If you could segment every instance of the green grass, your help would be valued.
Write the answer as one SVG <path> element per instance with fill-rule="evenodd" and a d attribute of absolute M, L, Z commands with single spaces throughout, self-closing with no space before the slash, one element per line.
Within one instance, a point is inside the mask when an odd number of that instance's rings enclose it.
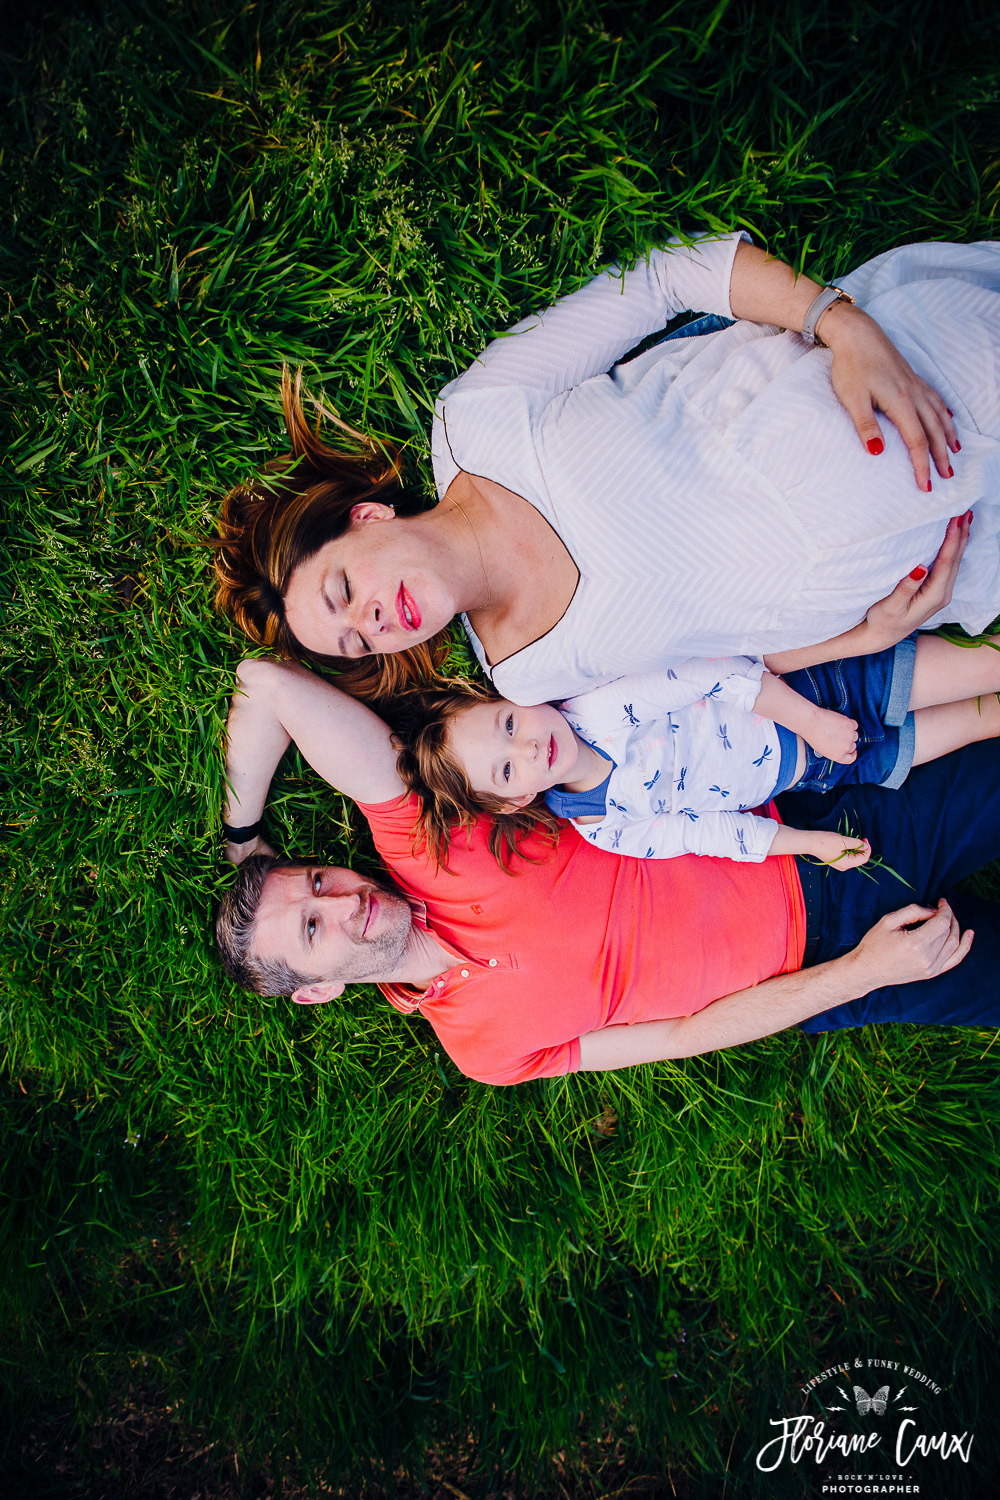
<path fill-rule="evenodd" d="M 462 1080 L 421 1022 L 403 1020 L 370 991 L 316 1013 L 238 994 L 215 972 L 208 921 L 226 874 L 216 855 L 221 727 L 240 645 L 211 611 L 209 535 L 220 489 L 281 445 L 276 383 L 281 360 L 300 361 L 350 421 L 406 441 L 413 479 L 430 491 L 427 436 L 431 398 L 491 332 L 671 230 L 745 226 L 777 252 L 826 276 L 908 238 L 996 238 L 1000 171 L 1000 27 L 992 4 L 537 4 L 99 3 L 43 5 L 8 35 L 2 156 L 4 606 L 3 1127 L 0 1359 L 7 1389 L 11 1470 L 37 1493 L 86 1493 L 50 1472 L 17 1469 L 20 1423 L 50 1407 L 99 1423 L 133 1381 L 146 1381 L 185 1423 L 240 1454 L 241 1475 L 312 1473 L 360 1491 L 366 1476 L 472 1439 L 486 1482 L 506 1472 L 528 1493 L 581 1451 L 578 1493 L 602 1493 L 600 1437 L 619 1436 L 628 1465 L 704 1496 L 786 1493 L 752 1467 L 770 1416 L 799 1409 L 795 1383 L 855 1353 L 906 1358 L 949 1386 L 947 1426 L 978 1430 L 972 1465 L 947 1467 L 948 1495 L 977 1494 L 996 1457 L 989 1391 L 996 1378 L 997 1050 L 989 1034 L 897 1031 L 818 1041 L 787 1034 L 728 1055 L 502 1092 Z M 372 864 L 358 816 L 294 761 L 282 772 L 268 826 L 294 852 Z"/>

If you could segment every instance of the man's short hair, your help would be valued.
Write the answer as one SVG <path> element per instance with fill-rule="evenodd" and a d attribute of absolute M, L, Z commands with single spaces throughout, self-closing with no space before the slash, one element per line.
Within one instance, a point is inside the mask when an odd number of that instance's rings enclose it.
<path fill-rule="evenodd" d="M 261 958 L 254 950 L 253 942 L 257 916 L 265 882 L 272 870 L 279 868 L 308 868 L 300 862 L 287 860 L 271 855 L 251 855 L 238 866 L 236 879 L 221 901 L 216 917 L 215 932 L 218 953 L 225 972 L 246 988 L 266 996 L 288 996 L 300 988 L 319 982 L 321 976 L 303 974 L 295 970 L 281 958 Z"/>

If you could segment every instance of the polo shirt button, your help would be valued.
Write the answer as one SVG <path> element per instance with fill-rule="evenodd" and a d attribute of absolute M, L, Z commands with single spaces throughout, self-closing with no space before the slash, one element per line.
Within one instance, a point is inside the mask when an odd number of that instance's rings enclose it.
<path fill-rule="evenodd" d="M 470 971 L 467 969 L 461 969 L 461 977 L 466 978 L 470 977 Z"/>
<path fill-rule="evenodd" d="M 494 958 L 489 959 L 489 967 L 497 967 L 498 961 Z"/>

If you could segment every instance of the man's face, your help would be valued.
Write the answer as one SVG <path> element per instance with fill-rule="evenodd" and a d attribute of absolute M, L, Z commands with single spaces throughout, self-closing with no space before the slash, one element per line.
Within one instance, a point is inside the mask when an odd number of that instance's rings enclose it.
<path fill-rule="evenodd" d="M 293 970 L 346 983 L 392 978 L 406 956 L 412 921 L 411 909 L 401 896 L 359 873 L 337 867 L 307 866 L 272 870 L 264 883 L 254 930 L 254 950 L 261 959 L 283 959 Z"/>

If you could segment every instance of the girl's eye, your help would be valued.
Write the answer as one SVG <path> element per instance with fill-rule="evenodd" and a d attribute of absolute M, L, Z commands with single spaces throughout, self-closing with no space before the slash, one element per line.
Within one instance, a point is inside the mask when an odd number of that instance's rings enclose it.
<path fill-rule="evenodd" d="M 502 773 L 505 783 L 508 783 L 510 779 L 511 763 L 508 762 L 504 765 Z"/>
<path fill-rule="evenodd" d="M 512 734 L 513 730 L 513 715 L 509 714 L 505 721 L 505 729 L 508 734 Z"/>
<path fill-rule="evenodd" d="M 350 584 L 346 574 L 344 576 L 344 583 L 345 601 L 348 606 L 351 602 L 352 594 Z"/>
<path fill-rule="evenodd" d="M 362 654 L 370 654 L 372 650 L 371 646 L 365 639 L 365 638 L 359 635 L 358 638 L 361 648 Z"/>

